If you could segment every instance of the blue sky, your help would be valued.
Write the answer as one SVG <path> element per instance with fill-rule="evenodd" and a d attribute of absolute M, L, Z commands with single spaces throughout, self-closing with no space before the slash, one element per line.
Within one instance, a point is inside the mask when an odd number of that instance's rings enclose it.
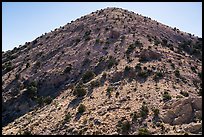
<path fill-rule="evenodd" d="M 15 47 L 25 44 L 27 42 L 31 41 L 45 33 L 60 27 L 71 21 L 81 17 L 94 11 L 108 7 L 117 7 L 129 10 L 152 18 L 152 19 L 172 27 L 176 27 L 183 31 L 194 34 L 196 36 L 202 37 L 202 2 L 138 2 L 76 2 L 14 2 L 3 2 L 2 5 L 2 50 L 4 51 L 11 50 Z"/>

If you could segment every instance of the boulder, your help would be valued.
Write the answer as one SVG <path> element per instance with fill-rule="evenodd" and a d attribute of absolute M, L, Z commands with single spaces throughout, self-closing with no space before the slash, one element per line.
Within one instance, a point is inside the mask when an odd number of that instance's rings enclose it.
<path fill-rule="evenodd" d="M 185 124 L 189 123 L 193 121 L 194 117 L 201 118 L 202 116 L 202 111 L 194 111 L 197 110 L 201 110 L 202 108 L 202 101 L 200 97 L 198 98 L 194 98 L 188 97 L 190 98 L 184 98 L 180 100 L 174 100 L 173 102 L 164 104 L 164 105 L 163 109 L 167 109 L 166 110 L 162 115 L 161 113 L 161 117 L 164 123 L 168 123 L 172 125 L 176 125 Z"/>
<path fill-rule="evenodd" d="M 192 107 L 197 110 L 202 110 L 202 98 L 200 97 L 198 98 L 194 98 L 192 102 Z"/>
<path fill-rule="evenodd" d="M 202 131 L 202 124 L 200 123 L 193 123 L 189 124 L 186 128 L 185 126 L 184 130 L 191 133 L 200 133 L 198 132 Z"/>

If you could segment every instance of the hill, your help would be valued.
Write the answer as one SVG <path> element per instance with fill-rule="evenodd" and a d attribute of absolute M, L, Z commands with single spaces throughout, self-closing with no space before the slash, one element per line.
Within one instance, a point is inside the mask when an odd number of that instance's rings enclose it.
<path fill-rule="evenodd" d="M 202 39 L 180 30 L 160 23 L 156 21 L 133 12 L 118 8 L 106 8 L 81 17 L 63 26 L 41 36 L 30 42 L 27 42 L 23 45 L 2 53 L 2 117 L 2 134 L 202 134 Z"/>

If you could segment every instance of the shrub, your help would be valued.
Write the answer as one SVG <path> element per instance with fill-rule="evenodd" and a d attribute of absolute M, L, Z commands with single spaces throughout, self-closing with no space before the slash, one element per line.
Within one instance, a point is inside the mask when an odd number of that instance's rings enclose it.
<path fill-rule="evenodd" d="M 140 71 L 142 70 L 141 65 L 139 62 L 135 67 L 135 70 L 139 72 Z"/>
<path fill-rule="evenodd" d="M 34 98 L 37 94 L 37 87 L 32 86 L 28 86 L 30 87 L 27 87 L 27 91 L 28 95 L 30 98 Z"/>
<path fill-rule="evenodd" d="M 125 72 L 129 72 L 132 68 L 130 66 L 126 66 L 124 70 Z"/>
<path fill-rule="evenodd" d="M 107 75 L 107 74 L 108 73 L 104 72 L 103 71 L 102 78 L 106 79 Z"/>
<path fill-rule="evenodd" d="M 202 78 L 202 72 L 199 72 L 198 75 L 201 80 Z"/>
<path fill-rule="evenodd" d="M 100 84 L 101 83 L 97 80 L 93 81 L 90 83 L 91 88 L 98 87 Z"/>
<path fill-rule="evenodd" d="M 52 98 L 49 96 L 48 96 L 44 98 L 44 103 L 46 104 L 50 104 L 52 102 Z"/>
<path fill-rule="evenodd" d="M 16 74 L 15 76 L 17 80 L 18 79 L 20 78 L 20 74 Z"/>
<path fill-rule="evenodd" d="M 44 100 L 43 102 L 44 98 L 42 97 L 38 97 L 36 100 L 36 101 L 39 106 L 43 106 L 44 104 Z"/>
<path fill-rule="evenodd" d="M 139 72 L 138 75 L 139 77 L 146 78 L 148 77 L 148 72 L 143 70 L 144 71 Z"/>
<path fill-rule="evenodd" d="M 141 108 L 140 109 L 140 116 L 144 118 L 147 117 L 147 116 L 149 112 L 149 110 L 147 106 L 143 104 Z"/>
<path fill-rule="evenodd" d="M 138 40 L 136 41 L 135 42 L 135 43 L 129 45 L 128 49 L 126 50 L 126 54 L 128 54 L 132 53 L 135 48 L 138 47 L 142 47 L 144 45 Z"/>
<path fill-rule="evenodd" d="M 89 36 L 91 34 L 91 30 L 89 30 L 85 32 L 84 37 Z"/>
<path fill-rule="evenodd" d="M 196 67 L 191 66 L 191 70 L 195 73 L 197 73 L 196 69 L 194 68 Z"/>
<path fill-rule="evenodd" d="M 161 72 L 156 72 L 153 78 L 155 81 L 161 79 L 163 77 L 163 73 Z"/>
<path fill-rule="evenodd" d="M 26 66 L 26 68 L 30 67 L 30 63 L 27 63 Z"/>
<path fill-rule="evenodd" d="M 111 91 L 113 91 L 113 88 L 111 87 L 109 87 L 105 90 L 108 92 L 105 93 L 109 96 L 111 96 Z"/>
<path fill-rule="evenodd" d="M 108 62 L 107 61 L 108 64 L 107 65 L 108 69 L 112 68 L 113 66 L 118 64 L 116 60 L 116 59 L 111 56 L 110 55 Z"/>
<path fill-rule="evenodd" d="M 121 126 L 122 132 L 128 132 L 126 131 L 130 130 L 130 126 L 131 126 L 129 121 L 125 120 L 124 123 L 123 121 Z"/>
<path fill-rule="evenodd" d="M 68 64 L 70 65 L 65 68 L 64 73 L 71 73 L 69 72 L 73 69 L 72 68 L 71 64 Z"/>
<path fill-rule="evenodd" d="M 154 43 L 157 47 L 160 43 L 161 42 L 157 39 L 155 39 Z"/>
<path fill-rule="evenodd" d="M 171 96 L 166 90 L 163 95 L 163 99 L 164 101 L 171 100 Z"/>
<path fill-rule="evenodd" d="M 4 67 L 7 72 L 8 72 L 12 70 L 13 68 L 12 64 L 10 61 L 8 63 L 7 61 L 3 67 L 3 69 Z"/>
<path fill-rule="evenodd" d="M 100 41 L 100 39 L 96 39 L 95 42 L 97 45 Z"/>
<path fill-rule="evenodd" d="M 189 96 L 188 92 L 182 91 L 179 93 L 183 95 L 183 96 L 188 97 Z"/>
<path fill-rule="evenodd" d="M 180 73 L 179 70 L 175 70 L 174 72 L 176 77 L 180 77 Z"/>
<path fill-rule="evenodd" d="M 138 117 L 139 118 L 138 114 L 136 113 L 138 112 L 133 112 L 131 115 L 132 119 L 132 121 L 136 121 Z"/>
<path fill-rule="evenodd" d="M 65 116 L 64 121 L 69 122 L 71 119 L 71 115 L 69 111 Z"/>
<path fill-rule="evenodd" d="M 36 100 L 40 107 L 41 106 L 46 105 L 51 103 L 52 102 L 52 98 L 49 96 L 45 97 L 38 97 Z"/>
<path fill-rule="evenodd" d="M 171 63 L 171 66 L 174 70 L 175 68 L 175 64 Z"/>
<path fill-rule="evenodd" d="M 91 34 L 91 30 L 87 30 L 89 31 L 86 31 L 84 35 L 85 41 L 87 41 L 91 39 L 89 35 Z"/>
<path fill-rule="evenodd" d="M 85 38 L 85 41 L 89 41 L 91 38 L 92 37 L 88 36 Z"/>
<path fill-rule="evenodd" d="M 32 135 L 32 132 L 28 130 L 26 130 L 20 135 Z"/>
<path fill-rule="evenodd" d="M 198 94 L 200 96 L 202 96 L 202 89 L 199 89 Z"/>
<path fill-rule="evenodd" d="M 84 73 L 82 77 L 82 81 L 85 83 L 89 81 L 94 78 L 95 74 L 91 71 L 88 71 Z"/>
<path fill-rule="evenodd" d="M 76 46 L 80 41 L 80 39 L 78 37 L 76 40 Z"/>
<path fill-rule="evenodd" d="M 136 45 L 133 44 L 129 45 L 129 46 L 127 50 L 126 49 L 126 54 L 131 54 L 129 53 L 133 52 L 134 48 L 135 50 L 135 46 Z"/>
<path fill-rule="evenodd" d="M 162 39 L 162 45 L 165 46 L 167 45 L 167 40 L 166 39 Z"/>
<path fill-rule="evenodd" d="M 78 113 L 82 113 L 86 111 L 86 109 L 85 105 L 81 104 L 80 105 L 78 108 Z"/>
<path fill-rule="evenodd" d="M 38 69 L 41 65 L 41 62 L 37 61 L 36 64 L 35 64 Z"/>
<path fill-rule="evenodd" d="M 117 91 L 115 95 L 116 99 L 119 95 L 119 92 Z"/>
<path fill-rule="evenodd" d="M 82 97 L 82 96 L 86 95 L 86 91 L 83 86 L 79 85 L 77 85 L 74 89 L 74 90 L 73 94 L 78 97 Z"/>
<path fill-rule="evenodd" d="M 117 128 L 118 126 L 118 130 L 124 132 L 122 133 L 127 132 L 129 131 L 131 126 L 129 121 L 127 120 L 123 120 L 125 121 L 118 121 Z"/>
<path fill-rule="evenodd" d="M 138 136 L 139 135 L 150 135 L 150 133 L 147 128 L 139 128 Z"/>
<path fill-rule="evenodd" d="M 159 112 L 159 109 L 155 109 L 154 107 L 153 112 L 154 112 L 154 116 L 158 116 Z"/>
<path fill-rule="evenodd" d="M 37 82 L 36 81 L 32 81 L 32 82 L 28 84 L 26 93 L 27 93 L 29 97 L 33 99 L 35 96 L 36 98 L 37 92 Z"/>

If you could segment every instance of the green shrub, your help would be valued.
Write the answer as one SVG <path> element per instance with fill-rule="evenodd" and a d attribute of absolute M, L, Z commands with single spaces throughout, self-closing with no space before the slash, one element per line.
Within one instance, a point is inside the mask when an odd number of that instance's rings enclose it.
<path fill-rule="evenodd" d="M 144 71 L 139 72 L 138 75 L 139 77 L 146 78 L 148 77 L 148 72 L 143 70 Z"/>
<path fill-rule="evenodd" d="M 94 80 L 96 81 L 91 81 L 90 85 L 91 87 L 92 88 L 100 86 L 100 84 L 99 80 Z"/>
<path fill-rule="evenodd" d="M 180 77 L 180 73 L 179 70 L 175 70 L 174 72 L 176 77 Z"/>
<path fill-rule="evenodd" d="M 150 133 L 147 128 L 139 128 L 138 136 L 139 135 L 150 135 Z"/>
<path fill-rule="evenodd" d="M 135 67 L 135 71 L 141 72 L 140 71 L 142 70 L 141 65 L 139 62 Z"/>
<path fill-rule="evenodd" d="M 18 79 L 20 78 L 20 74 L 16 74 L 15 76 L 17 80 Z"/>
<path fill-rule="evenodd" d="M 32 81 L 27 87 L 27 91 L 26 92 L 31 99 L 32 97 L 32 99 L 36 97 L 37 95 L 37 82 L 36 81 Z"/>
<path fill-rule="evenodd" d="M 41 62 L 37 61 L 35 64 L 36 68 L 39 68 L 41 66 Z"/>
<path fill-rule="evenodd" d="M 69 122 L 71 119 L 71 115 L 69 111 L 65 116 L 64 120 L 67 122 Z"/>
<path fill-rule="evenodd" d="M 82 97 L 82 96 L 86 95 L 86 91 L 82 85 L 77 85 L 74 89 L 74 90 L 73 94 L 78 97 Z"/>
<path fill-rule="evenodd" d="M 181 94 L 186 97 L 190 96 L 189 95 L 188 92 L 182 91 L 180 91 L 180 95 Z"/>
<path fill-rule="evenodd" d="M 132 68 L 130 66 L 126 66 L 124 70 L 125 72 L 129 72 Z"/>
<path fill-rule="evenodd" d="M 198 94 L 200 96 L 202 96 L 202 89 L 199 89 Z"/>
<path fill-rule="evenodd" d="M 111 96 L 111 91 L 112 93 L 113 89 L 112 87 L 108 87 L 106 90 L 106 94 L 109 96 Z"/>
<path fill-rule="evenodd" d="M 80 104 L 80 106 L 78 108 L 78 113 L 82 113 L 86 111 L 86 106 L 82 104 Z"/>
<path fill-rule="evenodd" d="M 32 132 L 28 130 L 26 130 L 20 135 L 32 135 Z"/>
<path fill-rule="evenodd" d="M 89 56 L 91 52 L 89 51 L 86 52 L 87 56 Z"/>
<path fill-rule="evenodd" d="M 157 47 L 160 43 L 160 42 L 157 38 L 154 42 L 154 43 Z"/>
<path fill-rule="evenodd" d="M 130 130 L 130 126 L 131 126 L 129 121 L 125 120 L 124 123 L 123 121 L 121 126 L 122 132 L 128 132 L 126 131 Z"/>
<path fill-rule="evenodd" d="M 30 63 L 27 63 L 26 66 L 26 68 L 30 67 Z"/>
<path fill-rule="evenodd" d="M 136 45 L 133 44 L 129 45 L 129 46 L 127 50 L 126 49 L 126 54 L 131 54 L 129 53 L 133 52 L 134 48 L 135 50 L 135 46 Z"/>
<path fill-rule="evenodd" d="M 10 62 L 6 62 L 4 66 L 2 66 L 7 72 L 11 71 L 13 68 L 12 63 L 9 61 Z"/>
<path fill-rule="evenodd" d="M 199 72 L 198 75 L 201 80 L 202 78 L 202 72 Z"/>
<path fill-rule="evenodd" d="M 159 109 L 155 109 L 154 107 L 153 112 L 154 112 L 154 116 L 158 116 L 159 112 Z"/>
<path fill-rule="evenodd" d="M 76 40 L 76 46 L 80 41 L 80 39 L 78 37 Z"/>
<path fill-rule="evenodd" d="M 87 30 L 89 31 L 86 31 L 84 35 L 85 41 L 87 41 L 91 39 L 89 35 L 91 34 L 91 30 Z"/>
<path fill-rule="evenodd" d="M 116 60 L 116 59 L 111 56 L 110 56 L 108 61 L 107 62 L 108 64 L 107 65 L 108 69 L 112 68 L 113 66 L 118 64 Z"/>
<path fill-rule="evenodd" d="M 191 66 L 191 70 L 195 73 L 197 73 L 196 69 L 194 68 L 196 67 Z"/>
<path fill-rule="evenodd" d="M 163 77 L 163 73 L 161 72 L 156 72 L 153 78 L 155 81 L 161 79 Z"/>
<path fill-rule="evenodd" d="M 70 65 L 66 67 L 64 71 L 64 73 L 70 73 L 71 69 L 72 71 L 72 66 Z"/>
<path fill-rule="evenodd" d="M 171 100 L 171 96 L 166 90 L 163 95 L 163 99 L 164 101 Z"/>
<path fill-rule="evenodd" d="M 133 112 L 131 115 L 132 119 L 132 121 L 136 121 L 138 117 L 139 118 L 138 114 L 136 113 L 138 112 Z"/>
<path fill-rule="evenodd" d="M 49 96 L 48 96 L 44 98 L 44 103 L 46 104 L 50 104 L 52 102 L 52 98 Z"/>
<path fill-rule="evenodd" d="M 175 68 L 175 64 L 171 63 L 171 66 L 174 70 Z"/>
<path fill-rule="evenodd" d="M 40 106 L 47 105 L 51 103 L 52 102 L 52 98 L 49 96 L 45 97 L 38 97 L 36 100 L 36 101 L 39 105 Z"/>
<path fill-rule="evenodd" d="M 85 38 L 85 41 L 89 41 L 91 38 L 92 37 L 88 36 Z"/>
<path fill-rule="evenodd" d="M 129 131 L 131 126 L 129 121 L 127 120 L 123 120 L 125 121 L 118 121 L 117 128 L 118 126 L 118 130 L 124 133 L 125 133 Z"/>
<path fill-rule="evenodd" d="M 88 71 L 84 73 L 82 77 L 82 81 L 85 83 L 89 81 L 94 78 L 95 74 L 91 71 Z"/>
<path fill-rule="evenodd" d="M 115 95 L 116 99 L 119 95 L 119 92 L 117 91 Z"/>
<path fill-rule="evenodd" d="M 140 109 L 140 116 L 144 118 L 147 117 L 147 116 L 149 112 L 149 110 L 147 106 L 143 104 L 141 108 Z"/>
<path fill-rule="evenodd" d="M 100 39 L 96 39 L 95 43 L 98 44 L 100 41 Z"/>
<path fill-rule="evenodd" d="M 43 106 L 44 104 L 44 98 L 42 97 L 38 97 L 36 100 L 36 101 L 39 106 Z"/>

